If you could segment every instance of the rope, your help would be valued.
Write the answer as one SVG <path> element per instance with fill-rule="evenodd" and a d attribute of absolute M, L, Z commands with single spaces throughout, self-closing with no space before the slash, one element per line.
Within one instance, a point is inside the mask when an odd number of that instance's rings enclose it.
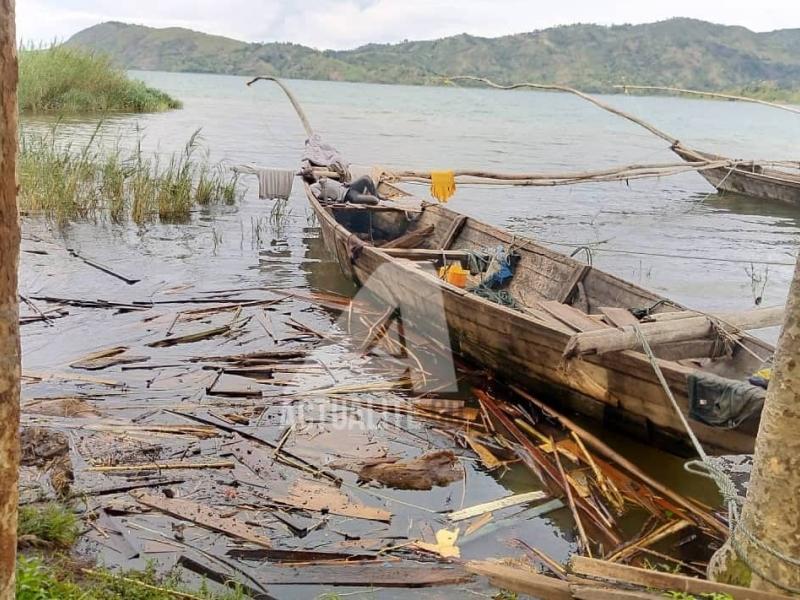
<path fill-rule="evenodd" d="M 638 340 L 642 346 L 664 391 L 687 433 L 700 459 L 687 462 L 684 467 L 687 472 L 708 478 L 715 482 L 728 508 L 731 545 L 738 556 L 753 573 L 777 587 L 794 594 L 800 593 L 800 589 L 785 585 L 768 576 L 750 562 L 745 552 L 736 539 L 736 535 L 740 533 L 746 536 L 751 543 L 772 556 L 788 564 L 800 567 L 800 559 L 785 554 L 771 547 L 753 535 L 739 520 L 739 499 L 734 482 L 727 474 L 710 459 L 689 424 L 664 377 L 655 355 L 646 338 L 637 324 L 633 324 Z"/>

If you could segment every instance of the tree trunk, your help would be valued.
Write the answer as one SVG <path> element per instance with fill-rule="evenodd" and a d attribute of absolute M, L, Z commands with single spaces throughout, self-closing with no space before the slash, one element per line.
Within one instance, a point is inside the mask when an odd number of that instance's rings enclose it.
<path fill-rule="evenodd" d="M 16 161 L 17 147 L 17 85 L 18 75 L 16 45 L 14 0 L 0 0 L 0 600 L 12 599 L 15 595 L 14 577 L 16 558 L 17 511 L 18 499 L 20 356 L 17 278 L 20 236 L 17 205 Z"/>
<path fill-rule="evenodd" d="M 798 262 L 788 296 L 784 324 L 776 352 L 771 381 L 769 385 L 756 442 L 753 467 L 748 490 L 740 519 L 740 528 L 733 536 L 713 557 L 708 570 L 709 577 L 718 581 L 742 585 L 756 589 L 800 593 L 800 566 L 786 561 L 757 546 L 741 531 L 742 526 L 770 548 L 796 561 L 800 560 L 800 319 L 800 262 Z"/>

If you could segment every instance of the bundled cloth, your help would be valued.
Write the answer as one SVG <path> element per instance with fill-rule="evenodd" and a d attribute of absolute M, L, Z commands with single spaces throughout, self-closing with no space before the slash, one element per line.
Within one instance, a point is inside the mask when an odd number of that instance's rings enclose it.
<path fill-rule="evenodd" d="M 441 202 L 445 202 L 456 192 L 456 185 L 453 171 L 431 171 L 431 195 Z"/>
<path fill-rule="evenodd" d="M 303 172 L 310 172 L 312 167 L 322 167 L 327 168 L 339 174 L 341 181 L 348 181 L 350 177 L 349 172 L 349 164 L 335 147 L 323 141 L 319 134 L 315 133 L 306 140 L 305 146 L 302 158 Z"/>
<path fill-rule="evenodd" d="M 257 176 L 259 184 L 259 198 L 264 199 L 288 199 L 291 193 L 292 188 L 295 175 L 295 171 L 291 169 L 281 169 L 275 168 L 257 167 L 250 165 L 243 165 L 233 168 L 238 173 L 253 174 Z"/>

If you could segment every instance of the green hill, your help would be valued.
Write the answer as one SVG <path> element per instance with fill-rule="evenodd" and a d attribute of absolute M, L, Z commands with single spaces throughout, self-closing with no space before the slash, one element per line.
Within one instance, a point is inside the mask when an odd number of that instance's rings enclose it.
<path fill-rule="evenodd" d="M 723 26 L 697 20 L 678 18 L 650 24 L 605 26 L 580 24 L 493 38 L 483 38 L 464 34 L 437 40 L 368 45 L 348 51 L 320 51 L 290 43 L 249 43 L 179 28 L 158 29 L 115 22 L 102 23 L 77 33 L 66 43 L 108 53 L 119 65 L 132 69 L 273 75 L 294 78 L 421 84 L 435 83 L 440 75 L 470 74 L 488 77 L 500 82 L 528 81 L 561 83 L 593 91 L 610 91 L 616 83 L 668 85 L 708 90 L 745 90 L 761 96 L 788 97 L 800 91 L 800 29 L 756 33 L 742 27 Z"/>

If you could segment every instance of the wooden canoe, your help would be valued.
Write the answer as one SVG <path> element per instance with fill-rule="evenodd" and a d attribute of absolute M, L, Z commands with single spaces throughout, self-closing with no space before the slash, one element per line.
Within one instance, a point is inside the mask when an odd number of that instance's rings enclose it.
<path fill-rule="evenodd" d="M 385 206 L 321 205 L 306 182 L 307 197 L 319 221 L 323 241 L 346 275 L 362 285 L 383 265 L 391 265 L 397 272 L 389 288 L 369 286 L 384 302 L 422 303 L 433 294 L 441 294 L 450 337 L 464 357 L 495 372 L 499 381 L 518 382 L 548 402 L 554 402 L 681 454 L 686 451 L 687 434 L 662 388 L 647 355 L 635 350 L 617 351 L 565 360 L 564 351 L 577 332 L 613 326 L 596 317 L 605 314 L 622 321 L 629 309 L 654 307 L 653 313 L 686 311 L 683 307 L 649 291 L 521 237 L 445 208 L 441 205 L 422 203 L 415 219 L 406 211 Z M 687 376 L 701 370 L 740 382 L 748 379 L 773 352 L 773 346 L 741 332 L 738 345 L 724 355 L 714 356 L 720 346 L 710 337 L 653 345 L 662 371 L 683 411 L 688 411 Z M 508 291 L 521 305 L 511 309 L 441 280 L 434 269 L 421 268 L 423 262 L 461 259 L 467 251 L 512 245 L 521 256 Z M 752 452 L 758 421 L 757 413 L 734 429 L 716 428 L 694 420 L 691 427 L 710 452 Z M 416 231 L 423 231 L 414 249 L 389 249 L 385 244 L 402 236 L 407 240 Z"/>
<path fill-rule="evenodd" d="M 723 167 L 700 170 L 699 172 L 717 191 L 736 193 L 757 198 L 783 202 L 800 206 L 800 174 L 795 174 L 775 168 L 766 167 L 755 162 L 739 163 L 733 168 Z M 729 160 L 725 157 L 688 148 L 676 142 L 671 149 L 686 162 Z"/>

